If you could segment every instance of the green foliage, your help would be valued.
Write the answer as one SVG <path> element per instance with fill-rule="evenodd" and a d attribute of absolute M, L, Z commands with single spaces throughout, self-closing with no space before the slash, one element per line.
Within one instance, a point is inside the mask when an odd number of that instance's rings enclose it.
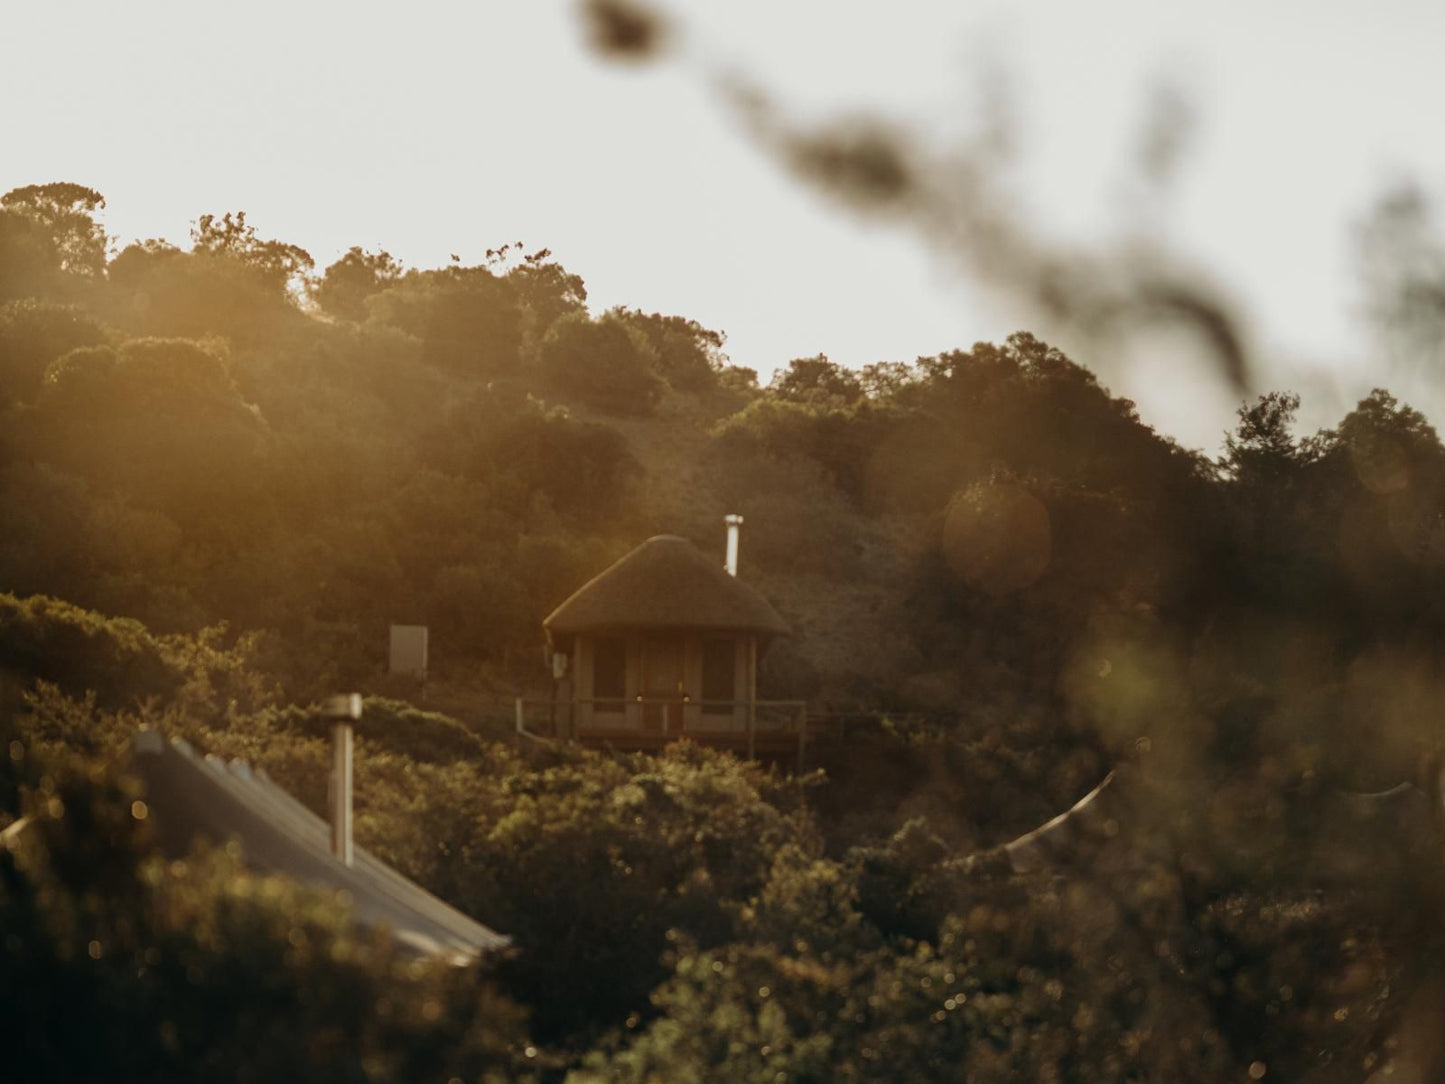
<path fill-rule="evenodd" d="M 367 302 L 372 319 L 408 332 L 422 342 L 422 357 L 428 363 L 455 375 L 488 379 L 514 377 L 521 366 L 526 316 L 514 285 L 482 266 L 426 272 L 410 272 Z"/>
<path fill-rule="evenodd" d="M 243 400 L 222 358 L 202 344 L 180 339 L 137 339 L 113 347 L 101 346 L 73 351 L 56 360 L 47 371 L 34 416 L 39 440 L 49 460 L 92 480 L 122 489 L 140 505 L 158 510 L 194 528 L 215 529 L 225 524 L 227 506 L 238 499 L 248 503 L 257 499 L 256 473 L 268 441 L 268 429 L 256 408 Z"/>
<path fill-rule="evenodd" d="M 478 266 L 402 272 L 386 254 L 352 249 L 310 286 L 321 315 L 297 305 L 310 257 L 232 215 L 198 221 L 190 252 L 157 240 L 128 246 L 97 273 L 99 195 L 77 186 L 36 186 L 0 200 L 0 580 L 0 818 L 50 798 L 41 761 L 106 759 L 144 722 L 220 755 L 246 757 L 318 810 L 325 799 L 325 727 L 303 704 L 345 688 L 424 698 L 429 710 L 374 695 L 358 728 L 357 829 L 364 846 L 519 942 L 500 979 L 531 1010 L 552 1071 L 608 1079 L 1243 1079 L 1257 1063 L 1274 1079 L 1355 1080 L 1440 968 L 1438 863 L 1403 841 L 1430 833 L 1429 821 L 1356 825 L 1330 811 L 1331 787 L 1435 778 L 1445 615 L 1445 449 L 1424 416 L 1379 390 L 1323 433 L 1295 436 L 1296 396 L 1280 392 L 1244 406 L 1219 464 L 1162 440 L 1085 368 L 1031 335 L 850 373 L 822 357 L 797 359 L 767 389 L 722 356 L 723 336 L 687 319 L 620 308 L 591 320 L 583 280 L 540 252 L 506 244 Z M 490 994 L 399 993 L 356 962 L 372 951 L 285 888 L 274 898 L 304 917 L 305 952 L 276 946 L 279 919 L 241 904 L 212 860 L 136 884 L 123 822 L 97 811 L 81 837 L 56 843 L 67 865 L 4 881 L 3 950 L 52 1016 L 62 985 L 104 1053 L 124 1026 L 139 1035 L 114 1072 L 166 1079 L 194 1066 L 286 1075 L 255 1036 L 277 1028 L 276 1058 L 328 1060 L 369 1079 L 512 1071 L 510 1063 L 409 1061 L 412 1039 L 448 1059 Z M 656 760 L 502 746 L 506 696 L 546 691 L 538 625 L 556 603 L 649 532 L 710 536 L 722 511 L 744 513 L 743 575 L 775 600 L 795 631 L 764 658 L 764 690 L 852 716 L 811 747 L 827 777 L 789 784 L 717 755 L 678 749 Z M 1015 878 L 1001 844 L 1069 807 L 1113 766 L 1136 758 L 1151 781 L 1122 807 L 1105 851 L 1084 851 L 1055 875 Z M 199 992 L 114 942 L 85 879 L 134 930 L 158 930 L 211 984 Z M 431 627 L 432 671 L 425 686 L 384 675 L 386 627 L 395 621 Z M 432 999 L 451 1029 L 390 1037 Z M 49 1075 L 69 1078 L 60 1047 L 45 1047 Z M 63 1021 L 39 1020 L 37 1035 L 71 1041 Z M 184 1040 L 152 1039 L 168 1018 Z"/>
<path fill-rule="evenodd" d="M 549 408 L 539 400 L 490 389 L 449 409 L 431 443 L 433 462 L 450 473 L 486 485 L 496 499 L 510 501 L 515 513 L 540 499 L 573 524 L 605 525 L 625 508 L 630 483 L 639 470 L 623 436 L 614 429 L 576 419 L 563 408 Z"/>
<path fill-rule="evenodd" d="M 656 760 L 639 757 L 613 761 L 590 755 L 503 780 L 495 794 L 496 808 L 465 846 L 469 864 L 454 898 L 515 938 L 521 954 L 503 969 L 511 990 L 531 1009 L 537 1035 L 549 1039 L 585 1036 L 646 1009 L 647 994 L 666 972 L 660 962 L 670 928 L 681 927 L 707 945 L 727 941 L 734 927 L 736 906 L 763 887 L 777 849 L 785 844 L 813 846 L 796 790 L 723 753 L 675 746 Z"/>
<path fill-rule="evenodd" d="M 106 341 L 106 333 L 85 311 L 74 306 L 34 300 L 23 300 L 0 305 L 0 409 L 18 402 L 33 402 L 40 389 L 47 367 L 60 356 L 78 348 L 96 346 Z"/>
<path fill-rule="evenodd" d="M 913 415 L 864 402 L 849 406 L 838 396 L 822 395 L 798 399 L 771 397 L 757 399 L 716 425 L 713 432 L 724 455 L 762 453 L 774 459 L 806 459 L 823 469 L 831 486 L 858 503 L 875 503 L 878 478 L 876 459 L 878 447 L 886 445 L 894 433 L 905 432 L 919 421 Z"/>
<path fill-rule="evenodd" d="M 354 245 L 339 259 L 327 267 L 311 289 L 312 297 L 323 311 L 330 315 L 354 321 L 364 320 L 367 315 L 367 300 L 398 280 L 402 272 L 400 264 L 386 251 L 371 253 Z"/>
<path fill-rule="evenodd" d="M 262 239 L 246 221 L 244 212 L 227 213 L 223 216 L 203 215 L 191 232 L 192 249 L 187 253 L 164 241 L 152 239 L 126 246 L 110 264 L 108 304 L 114 322 L 140 335 L 200 338 L 219 334 L 238 344 L 271 341 L 291 326 L 298 315 L 294 301 L 304 275 L 314 266 L 311 258 L 303 249 L 281 241 Z"/>
<path fill-rule="evenodd" d="M 418 763 L 448 764 L 485 757 L 490 749 L 477 735 L 447 715 L 420 709 L 404 701 L 369 696 L 364 699 L 362 716 L 352 725 L 356 738 L 366 743 L 369 753 L 384 752 L 404 756 Z M 248 725 L 279 738 L 288 733 L 316 740 L 330 741 L 330 723 L 316 706 L 305 708 L 292 706 L 265 712 L 252 719 Z"/>
<path fill-rule="evenodd" d="M 675 390 L 704 393 L 716 386 L 719 372 L 726 363 L 726 356 L 722 351 L 726 335 L 702 326 L 695 321 L 679 316 L 670 316 L 618 308 L 610 314 L 644 334 L 655 355 L 654 365 L 658 374 Z"/>
<path fill-rule="evenodd" d="M 587 295 L 586 287 L 581 276 L 568 272 L 561 264 L 550 258 L 550 250 L 544 249 L 526 255 L 506 273 L 506 280 L 516 291 L 530 317 L 530 335 L 535 342 L 559 319 L 567 315 L 584 311 Z"/>
<path fill-rule="evenodd" d="M 567 400 L 608 415 L 650 415 L 661 395 L 662 384 L 655 371 L 659 363 L 657 352 L 646 334 L 636 328 L 632 319 L 611 312 L 594 321 L 581 312 L 566 316 L 553 324 L 540 344 L 537 361 L 541 379 L 548 390 Z"/>
<path fill-rule="evenodd" d="M 41 225 L 25 215 L 0 207 L 0 302 L 22 298 L 46 296 L 54 292 L 57 273 L 54 251 Z"/>
<path fill-rule="evenodd" d="M 73 713 L 74 704 L 61 705 L 56 718 L 74 714 L 56 738 L 94 753 L 98 748 L 86 739 L 87 719 L 97 705 L 109 709 L 133 708 L 154 702 L 170 704 L 183 710 L 211 713 L 254 710 L 270 700 L 273 684 L 252 670 L 255 642 L 254 636 L 229 637 L 224 626 L 216 626 L 192 635 L 155 636 L 137 620 L 107 617 L 46 596 L 23 599 L 0 593 L 0 674 L 9 674 L 19 688 L 52 686 L 66 697 L 82 700 L 86 708 Z M 0 701 L 0 711 L 15 707 Z M 42 696 L 42 706 L 52 700 Z"/>
<path fill-rule="evenodd" d="M 137 621 L 108 617 L 41 595 L 23 600 L 0 593 L 0 667 L 24 680 L 37 679 L 57 685 L 74 695 L 95 694 L 102 705 L 117 706 L 175 693 L 186 679 L 163 645 Z"/>
<path fill-rule="evenodd" d="M 106 205 L 103 196 L 95 190 L 72 183 L 51 183 L 14 189 L 0 197 L 0 212 L 19 216 L 36 226 L 55 268 L 64 275 L 95 279 L 102 276 L 105 266 L 106 233 L 93 216 Z"/>
<path fill-rule="evenodd" d="M 111 308 L 113 322 L 134 334 L 149 336 L 199 338 L 221 335 L 234 342 L 249 343 L 266 340 L 288 313 L 290 303 L 276 295 L 245 266 L 230 259 L 196 256 L 163 244 L 145 250 L 135 244 L 122 251 L 113 263 Z"/>
<path fill-rule="evenodd" d="M 202 215 L 191 231 L 194 255 L 233 261 L 255 275 L 262 284 L 277 292 L 284 291 L 294 280 L 315 267 L 311 256 L 298 246 L 279 241 L 260 238 L 254 227 L 247 223 L 244 211 L 226 212 L 220 219 L 212 214 Z"/>
<path fill-rule="evenodd" d="M 769 388 L 778 397 L 789 401 L 820 404 L 854 405 L 864 397 L 864 385 L 858 376 L 831 361 L 822 353 L 809 358 L 801 358 L 790 361 L 786 369 L 776 374 Z"/>
<path fill-rule="evenodd" d="M 337 903 L 277 880 L 249 877 L 227 854 L 202 855 L 174 864 L 146 858 L 145 806 L 124 782 L 92 772 L 48 777 L 31 804 L 27 830 L 17 850 L 0 851 L 0 965 L 8 979 L 0 988 L 0 1032 L 11 1071 L 26 1079 L 268 1080 L 300 1074 L 318 1080 L 516 1079 L 525 1074 L 519 1016 L 480 971 L 407 961 L 384 932 L 365 934 L 350 926 Z"/>

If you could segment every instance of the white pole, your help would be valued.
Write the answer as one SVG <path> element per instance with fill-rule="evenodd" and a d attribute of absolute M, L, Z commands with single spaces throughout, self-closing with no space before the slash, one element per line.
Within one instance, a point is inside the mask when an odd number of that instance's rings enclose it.
<path fill-rule="evenodd" d="M 332 731 L 331 824 L 331 850 L 333 855 L 345 865 L 351 866 L 353 862 L 353 736 L 352 721 L 361 716 L 361 694 L 346 694 L 332 697 L 323 706 L 323 713 L 333 721 Z"/>
<path fill-rule="evenodd" d="M 347 866 L 352 865 L 353 857 L 352 825 L 353 741 L 353 731 L 349 722 L 336 722 L 332 729 L 333 759 L 333 805 L 331 821 L 331 847 L 333 855 Z"/>
<path fill-rule="evenodd" d="M 742 516 L 738 514 L 729 514 L 724 517 L 727 525 L 727 543 L 725 569 L 730 576 L 737 577 L 740 527 L 744 521 Z"/>

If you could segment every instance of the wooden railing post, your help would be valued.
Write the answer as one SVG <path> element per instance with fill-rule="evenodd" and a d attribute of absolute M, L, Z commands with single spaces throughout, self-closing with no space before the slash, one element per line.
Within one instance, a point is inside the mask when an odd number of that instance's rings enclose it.
<path fill-rule="evenodd" d="M 516 732 L 520 735 L 526 733 L 524 715 L 524 702 L 522 697 L 515 698 L 515 726 Z"/>
<path fill-rule="evenodd" d="M 747 735 L 747 758 L 751 760 L 755 759 L 756 713 L 756 700 L 751 698 L 748 702 Z"/>

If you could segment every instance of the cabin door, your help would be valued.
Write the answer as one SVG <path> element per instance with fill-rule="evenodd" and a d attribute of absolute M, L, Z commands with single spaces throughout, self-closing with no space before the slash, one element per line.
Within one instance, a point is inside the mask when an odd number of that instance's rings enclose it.
<path fill-rule="evenodd" d="M 643 641 L 642 669 L 643 725 L 646 730 L 668 734 L 680 733 L 682 728 L 683 694 L 683 644 L 680 638 L 649 637 Z"/>

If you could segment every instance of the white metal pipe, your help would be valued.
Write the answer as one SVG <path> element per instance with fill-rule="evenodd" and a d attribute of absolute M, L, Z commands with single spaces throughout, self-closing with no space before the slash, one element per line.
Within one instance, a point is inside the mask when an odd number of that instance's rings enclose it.
<path fill-rule="evenodd" d="M 352 823 L 353 757 L 353 731 L 349 721 L 338 721 L 332 727 L 333 767 L 332 778 L 331 849 L 334 856 L 347 866 L 352 865 L 353 857 Z"/>
<path fill-rule="evenodd" d="M 743 516 L 736 514 L 729 514 L 724 518 L 727 525 L 727 542 L 725 568 L 728 574 L 737 577 L 739 541 L 740 528 L 743 522 Z"/>
<path fill-rule="evenodd" d="M 352 722 L 361 716 L 362 700 L 360 694 L 353 693 L 330 697 L 322 707 L 323 714 L 332 720 L 332 770 L 330 784 L 331 824 L 331 853 L 344 864 L 350 866 L 353 861 L 353 735 Z"/>

